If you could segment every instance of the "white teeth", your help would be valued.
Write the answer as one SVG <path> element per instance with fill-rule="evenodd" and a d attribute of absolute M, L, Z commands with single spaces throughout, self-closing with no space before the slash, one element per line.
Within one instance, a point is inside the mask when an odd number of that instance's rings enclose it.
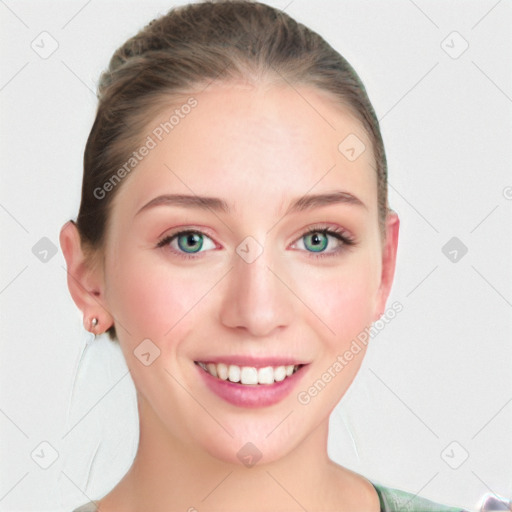
<path fill-rule="evenodd" d="M 228 378 L 228 370 L 227 365 L 223 364 L 224 363 L 220 363 L 216 365 L 217 371 L 217 377 L 223 380 L 227 380 Z"/>
<path fill-rule="evenodd" d="M 217 377 L 217 372 L 216 365 L 213 363 L 208 363 L 206 366 L 207 371 L 212 375 L 215 377 Z"/>
<path fill-rule="evenodd" d="M 273 384 L 274 380 L 274 375 L 273 368 L 269 366 L 270 367 L 266 367 L 258 369 L 258 383 L 261 384 Z"/>
<path fill-rule="evenodd" d="M 240 367 L 235 365 L 230 365 L 228 371 L 228 379 L 232 382 L 236 383 L 240 381 L 240 377 L 241 371 Z"/>
<path fill-rule="evenodd" d="M 224 380 L 228 380 L 234 383 L 240 383 L 246 385 L 269 384 L 282 381 L 293 374 L 300 367 L 293 365 L 280 366 L 274 367 L 270 366 L 259 368 L 246 366 L 242 367 L 233 364 L 217 363 L 219 364 L 197 362 L 200 366 L 214 377 Z"/>
<path fill-rule="evenodd" d="M 240 380 L 242 384 L 251 385 L 258 384 L 258 372 L 256 368 L 252 367 L 242 367 Z"/>
<path fill-rule="evenodd" d="M 286 370 L 284 366 L 280 366 L 274 369 L 274 380 L 278 382 L 279 382 L 285 379 L 286 377 Z"/>

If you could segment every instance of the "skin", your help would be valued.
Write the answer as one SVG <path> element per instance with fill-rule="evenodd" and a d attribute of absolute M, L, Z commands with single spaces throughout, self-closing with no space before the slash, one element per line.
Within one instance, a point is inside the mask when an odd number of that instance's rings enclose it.
<path fill-rule="evenodd" d="M 397 214 L 388 213 L 385 240 L 378 229 L 376 174 L 370 141 L 359 123 L 321 91 L 308 87 L 223 83 L 195 95 L 199 105 L 143 159 L 117 190 L 100 265 L 88 266 L 75 225 L 68 223 L 61 229 L 61 246 L 68 265 L 70 292 L 85 318 L 98 317 L 100 333 L 115 323 L 124 356 L 137 389 L 140 424 L 139 448 L 131 469 L 112 492 L 98 502 L 102 512 L 147 510 L 272 511 L 296 510 L 379 511 L 377 492 L 365 478 L 334 463 L 327 456 L 328 417 L 352 382 L 364 358 L 364 347 L 308 405 L 299 404 L 296 393 L 307 389 L 346 351 L 355 337 L 384 313 L 394 273 L 399 225 Z M 289 356 L 310 363 L 297 388 L 278 404 L 255 409 L 236 407 L 216 396 L 203 383 L 193 362 L 221 354 Z M 166 205 L 137 211 L 150 200 L 164 192 L 220 197 L 229 204 L 229 213 Z M 328 256 L 316 259 L 303 235 L 312 226 L 341 228 L 357 242 L 334 254 L 341 242 L 329 237 Z M 325 193 L 340 189 L 359 198 L 365 206 L 339 202 L 285 215 L 289 203 L 305 194 Z M 158 248 L 157 242 L 178 229 L 199 229 L 206 234 L 202 251 L 191 260 L 177 256 L 178 242 Z M 338 149 L 339 144 L 348 134 L 354 134 L 365 143 L 367 150 L 352 163 Z M 147 337 L 162 351 L 150 366 L 143 365 L 132 352 Z M 256 260 L 248 264 L 234 250 L 249 235 L 265 249 Z M 249 441 L 263 454 L 260 462 L 248 469 L 235 455 Z M 174 110 L 175 105 L 149 124 L 147 134 Z"/>

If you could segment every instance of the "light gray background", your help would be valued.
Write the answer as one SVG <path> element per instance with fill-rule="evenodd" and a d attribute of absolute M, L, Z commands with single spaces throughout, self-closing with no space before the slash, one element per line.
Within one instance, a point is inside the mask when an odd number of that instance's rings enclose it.
<path fill-rule="evenodd" d="M 436 501 L 477 510 L 481 497 L 490 491 L 512 499 L 512 324 L 511 220 L 512 200 L 511 149 L 512 115 L 512 9 L 510 1 L 333 1 L 275 0 L 270 2 L 319 32 L 353 65 L 365 84 L 381 124 L 388 159 L 391 205 L 402 218 L 397 272 L 390 302 L 399 300 L 405 309 L 374 338 L 357 380 L 332 416 L 329 452 L 336 461 L 377 482 L 413 492 Z M 68 294 L 64 259 L 60 250 L 52 257 L 32 250 L 43 236 L 57 246 L 61 224 L 76 216 L 79 205 L 83 150 L 95 114 L 95 83 L 114 50 L 138 29 L 178 2 L 65 1 L 14 2 L 0 1 L 2 60 L 0 82 L 2 167 L 0 197 L 0 225 L 2 236 L 0 287 L 1 334 L 0 459 L 0 511 L 42 510 L 65 511 L 108 492 L 127 470 L 135 453 L 138 431 L 134 389 L 119 350 L 104 336 L 88 347 L 77 374 L 78 363 L 88 337 L 81 324 L 81 316 Z M 467 254 L 454 263 L 441 250 L 455 236 L 469 248 Z M 30 45 L 49 50 L 51 42 L 45 31 L 58 42 L 58 50 L 43 59 Z M 47 469 L 42 468 L 56 452 L 59 458 Z M 464 43 L 455 30 L 470 46 L 458 57 Z"/>

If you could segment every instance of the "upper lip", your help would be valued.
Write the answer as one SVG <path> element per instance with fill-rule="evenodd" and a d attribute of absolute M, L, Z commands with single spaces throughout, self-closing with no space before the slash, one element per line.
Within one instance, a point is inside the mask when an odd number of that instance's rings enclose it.
<path fill-rule="evenodd" d="M 195 359 L 195 362 L 209 363 L 220 364 L 218 363 L 231 364 L 241 367 L 244 366 L 259 368 L 271 366 L 273 367 L 295 365 L 300 365 L 309 364 L 305 361 L 290 357 L 259 357 L 239 355 L 232 355 L 228 356 L 219 356 L 207 357 L 199 359 Z"/>

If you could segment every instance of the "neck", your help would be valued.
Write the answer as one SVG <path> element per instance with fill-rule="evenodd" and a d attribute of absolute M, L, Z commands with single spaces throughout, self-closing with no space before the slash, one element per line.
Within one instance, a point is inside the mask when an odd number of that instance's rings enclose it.
<path fill-rule="evenodd" d="M 143 397 L 138 396 L 140 427 L 138 450 L 131 468 L 114 490 L 99 502 L 99 512 L 106 512 L 118 509 L 128 512 L 144 510 L 198 512 L 205 510 L 238 511 L 266 511 L 315 510 L 332 508 L 336 502 L 336 510 L 343 510 L 340 501 L 347 497 L 346 503 L 354 503 L 350 496 L 360 496 L 360 490 L 368 484 L 351 472 L 332 462 L 327 455 L 328 419 L 323 421 L 293 450 L 284 457 L 261 465 L 257 463 L 251 467 L 222 461 L 191 443 L 187 445 L 172 435 L 164 426 Z"/>

